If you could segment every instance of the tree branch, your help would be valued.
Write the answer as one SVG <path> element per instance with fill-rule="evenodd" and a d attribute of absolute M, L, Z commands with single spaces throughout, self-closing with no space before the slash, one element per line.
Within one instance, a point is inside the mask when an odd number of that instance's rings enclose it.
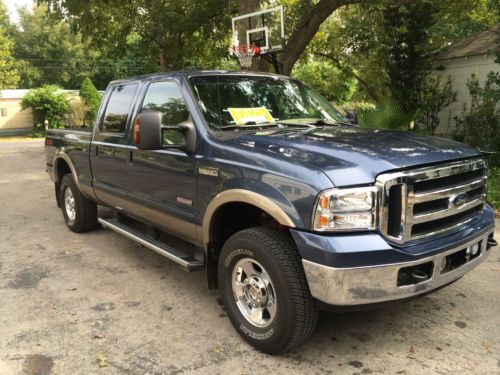
<path fill-rule="evenodd" d="M 364 87 L 367 93 L 370 97 L 376 101 L 378 100 L 378 96 L 376 94 L 374 89 L 362 78 L 358 75 L 352 67 L 347 66 L 343 65 L 339 59 L 333 55 L 317 51 L 312 51 L 312 54 L 321 57 L 325 58 L 331 61 L 341 70 L 357 79 L 360 84 Z"/>
<path fill-rule="evenodd" d="M 321 0 L 313 6 L 310 11 L 302 16 L 289 38 L 285 48 L 285 52 L 283 55 L 282 63 L 284 64 L 284 74 L 289 75 L 291 72 L 294 65 L 301 55 L 305 50 L 313 37 L 314 37 L 322 23 L 336 10 L 340 7 L 349 4 L 360 2 L 362 0 Z"/>

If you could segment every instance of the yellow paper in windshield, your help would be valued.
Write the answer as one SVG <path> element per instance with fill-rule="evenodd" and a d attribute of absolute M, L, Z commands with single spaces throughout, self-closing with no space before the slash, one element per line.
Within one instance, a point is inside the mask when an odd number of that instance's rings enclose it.
<path fill-rule="evenodd" d="M 265 107 L 253 107 L 248 108 L 228 108 L 228 110 L 237 125 L 241 125 L 251 123 L 259 124 L 260 123 L 274 123 L 274 119 L 269 112 Z"/>

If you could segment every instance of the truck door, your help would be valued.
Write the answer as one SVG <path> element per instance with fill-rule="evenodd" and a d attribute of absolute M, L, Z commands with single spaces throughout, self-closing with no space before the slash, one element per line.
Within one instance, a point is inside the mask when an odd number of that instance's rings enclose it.
<path fill-rule="evenodd" d="M 94 190 L 97 198 L 108 206 L 121 209 L 126 205 L 126 191 L 127 181 L 131 176 L 127 165 L 130 154 L 130 147 L 127 134 L 128 124 L 131 120 L 132 108 L 139 90 L 139 82 L 132 82 L 115 86 L 110 88 L 111 92 L 107 95 L 107 101 L 102 115 L 96 125 L 90 151 Z"/>
<path fill-rule="evenodd" d="M 195 155 L 175 148 L 171 148 L 151 151 L 142 151 L 133 146 L 130 162 L 133 176 L 128 182 L 128 198 L 131 204 L 135 205 L 133 214 L 146 222 L 150 222 L 155 226 L 171 234 L 193 243 L 199 243 L 194 224 L 195 204 L 196 162 Z M 147 88 L 141 105 L 137 113 L 148 111 L 159 111 L 163 113 L 162 119 L 163 125 L 175 125 L 188 119 L 189 113 L 179 85 L 174 79 L 151 81 Z M 164 144 L 179 144 L 183 141 L 177 132 L 163 132 Z"/>

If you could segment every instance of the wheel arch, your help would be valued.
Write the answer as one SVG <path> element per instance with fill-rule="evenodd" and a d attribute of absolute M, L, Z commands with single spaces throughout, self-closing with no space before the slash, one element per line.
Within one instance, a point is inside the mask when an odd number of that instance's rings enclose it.
<path fill-rule="evenodd" d="M 254 226 L 265 225 L 273 226 L 278 229 L 285 230 L 289 228 L 294 228 L 295 224 L 290 217 L 279 204 L 267 197 L 255 192 L 243 189 L 231 189 L 218 194 L 209 204 L 206 209 L 202 224 L 203 232 L 203 242 L 206 256 L 208 284 L 210 289 L 217 288 L 217 259 L 224 241 L 231 235 L 240 230 Z M 223 234 L 224 238 L 219 240 L 220 233 L 219 224 L 221 217 L 230 212 L 231 219 L 238 215 L 244 219 L 240 225 L 235 225 L 230 230 Z M 232 222 L 230 218 L 228 221 Z"/>

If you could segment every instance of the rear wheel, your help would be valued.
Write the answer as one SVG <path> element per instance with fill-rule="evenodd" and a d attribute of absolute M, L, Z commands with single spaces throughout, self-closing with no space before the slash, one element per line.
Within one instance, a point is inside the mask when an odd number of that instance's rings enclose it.
<path fill-rule="evenodd" d="M 285 352 L 299 345 L 311 335 L 314 330 L 318 316 L 318 306 L 311 296 L 302 266 L 300 257 L 293 241 L 288 234 L 267 228 L 260 227 L 244 230 L 233 235 L 225 244 L 219 258 L 218 275 L 223 301 L 232 323 L 241 336 L 252 345 L 261 351 L 272 354 Z"/>
<path fill-rule="evenodd" d="M 78 233 L 85 232 L 94 229 L 97 225 L 97 204 L 87 199 L 82 195 L 75 182 L 71 174 L 66 174 L 61 181 L 60 196 L 60 200 L 64 219 L 69 229 Z"/>

